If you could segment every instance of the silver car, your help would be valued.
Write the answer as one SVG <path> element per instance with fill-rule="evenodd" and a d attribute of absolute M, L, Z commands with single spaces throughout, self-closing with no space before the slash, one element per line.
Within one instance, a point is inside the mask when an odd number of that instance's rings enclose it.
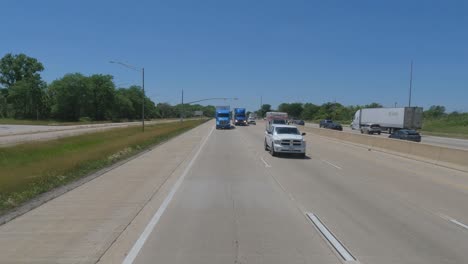
<path fill-rule="evenodd" d="M 378 124 L 364 124 L 366 125 L 362 125 L 360 130 L 362 134 L 376 134 L 380 135 L 382 131 L 381 126 Z"/>

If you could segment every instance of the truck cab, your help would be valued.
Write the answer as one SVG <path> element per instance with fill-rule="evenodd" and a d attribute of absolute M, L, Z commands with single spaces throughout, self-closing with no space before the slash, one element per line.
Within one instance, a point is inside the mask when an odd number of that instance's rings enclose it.
<path fill-rule="evenodd" d="M 305 133 L 301 134 L 297 127 L 289 125 L 271 125 L 268 130 L 265 131 L 264 147 L 267 152 L 269 150 L 272 156 L 275 156 L 279 153 L 298 154 L 302 157 L 306 157 L 306 143 L 303 137 Z"/>
<path fill-rule="evenodd" d="M 234 125 L 238 126 L 239 125 L 244 126 L 248 125 L 247 120 L 246 113 L 246 109 L 244 108 L 234 108 L 233 113 L 233 121 Z"/>
<path fill-rule="evenodd" d="M 216 111 L 215 115 L 216 121 L 216 129 L 229 129 L 231 128 L 230 117 L 230 110 L 228 106 L 224 107 L 216 107 Z"/>

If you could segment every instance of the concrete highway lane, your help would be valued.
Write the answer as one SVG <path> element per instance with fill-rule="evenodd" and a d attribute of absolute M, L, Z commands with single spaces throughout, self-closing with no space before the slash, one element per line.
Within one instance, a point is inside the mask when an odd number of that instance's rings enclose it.
<path fill-rule="evenodd" d="M 459 264 L 468 263 L 468 174 L 458 171 L 388 154 L 310 134 L 306 135 L 308 154 L 306 159 L 288 156 L 273 157 L 263 149 L 264 123 L 260 121 L 257 126 L 240 127 L 230 130 L 213 130 L 215 122 L 211 121 L 67 193 L 0 227 L 0 263 L 204 263 L 362 263 Z"/>
<path fill-rule="evenodd" d="M 198 263 L 202 264 L 219 263 L 340 263 L 338 256 L 330 249 L 302 212 L 271 176 L 257 154 L 255 145 L 262 143 L 262 138 L 248 141 L 245 136 L 246 130 L 256 127 L 241 127 L 231 130 L 215 130 L 160 220 L 132 263 Z"/>
<path fill-rule="evenodd" d="M 370 151 L 364 148 L 329 140 L 325 138 L 312 135 L 307 135 L 309 161 L 284 157 L 275 158 L 266 153 L 260 154 L 269 166 L 268 170 L 302 211 L 316 213 L 361 263 L 468 263 L 466 252 L 468 241 L 468 230 L 465 226 L 468 222 L 468 174 L 457 171 L 383 153 Z M 263 137 L 263 130 L 250 128 L 244 132 L 249 145 Z M 255 150 L 262 153 L 262 145 Z"/>
<path fill-rule="evenodd" d="M 153 230 L 132 263 L 150 263 L 154 261 L 164 263 L 325 263 L 339 261 L 351 263 L 467 263 L 466 249 L 468 238 L 468 174 L 453 170 L 337 142 L 313 135 L 308 135 L 308 159 L 287 156 L 273 157 L 263 149 L 264 125 L 260 122 L 257 126 L 241 127 L 228 131 L 215 131 L 184 181 L 167 210 Z M 316 224 L 303 217 L 308 213 L 318 217 L 320 221 L 356 261 L 346 262 L 324 234 L 319 233 Z"/>

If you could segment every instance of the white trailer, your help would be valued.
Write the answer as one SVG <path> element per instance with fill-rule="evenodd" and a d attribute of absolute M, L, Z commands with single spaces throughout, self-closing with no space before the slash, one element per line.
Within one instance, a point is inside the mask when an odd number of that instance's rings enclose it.
<path fill-rule="evenodd" d="M 382 130 L 387 131 L 391 133 L 396 130 L 403 129 L 421 129 L 422 125 L 423 113 L 423 109 L 420 107 L 403 107 L 401 108 L 371 108 L 361 109 L 356 111 L 351 127 L 353 129 L 360 129 L 364 125 L 375 124 L 379 124 L 382 128 Z"/>
<path fill-rule="evenodd" d="M 253 119 L 257 119 L 257 114 L 253 112 L 252 111 L 249 115 L 249 120 L 250 118 Z"/>
<path fill-rule="evenodd" d="M 272 124 L 283 124 L 283 125 L 287 124 L 288 114 L 284 112 L 267 112 L 266 115 L 266 131 L 269 131 L 271 127 Z"/>

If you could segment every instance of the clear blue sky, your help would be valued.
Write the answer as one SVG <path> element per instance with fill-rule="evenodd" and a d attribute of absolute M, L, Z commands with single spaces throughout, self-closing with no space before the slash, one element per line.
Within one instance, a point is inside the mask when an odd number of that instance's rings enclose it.
<path fill-rule="evenodd" d="M 413 104 L 425 107 L 435 104 L 445 105 L 450 110 L 468 111 L 468 1 L 365 0 L 321 1 L 267 0 L 153 1 L 33 1 L 11 0 L 2 2 L 1 12 L 2 36 L 0 43 L 0 57 L 7 53 L 25 53 L 40 60 L 46 68 L 42 75 L 46 81 L 51 82 L 67 73 L 78 72 L 86 74 L 101 73 L 114 75 L 116 84 L 127 87 L 141 81 L 138 73 L 107 63 L 111 59 L 145 67 L 147 94 L 156 102 L 179 103 L 181 89 L 185 90 L 187 101 L 210 97 L 239 97 L 240 101 L 230 102 L 231 106 L 245 106 L 250 110 L 257 109 L 262 95 L 264 102 L 275 106 L 281 102 L 312 102 L 318 104 L 335 100 L 346 105 L 379 102 L 386 106 L 408 104 L 409 69 L 410 61 L 414 59 L 414 91 Z M 215 105 L 225 103 L 213 101 Z"/>

